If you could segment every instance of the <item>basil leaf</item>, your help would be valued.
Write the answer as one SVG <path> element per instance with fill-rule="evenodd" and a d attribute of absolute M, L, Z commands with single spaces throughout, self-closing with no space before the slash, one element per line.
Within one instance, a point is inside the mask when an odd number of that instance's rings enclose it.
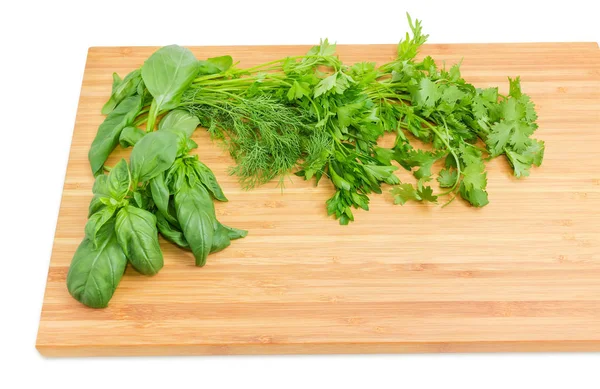
<path fill-rule="evenodd" d="M 162 130 L 179 131 L 183 132 L 189 138 L 193 133 L 198 126 L 200 122 L 198 118 L 187 111 L 179 109 L 175 109 L 166 114 L 160 122 L 158 126 L 158 131 Z"/>
<path fill-rule="evenodd" d="M 155 204 L 159 211 L 169 222 L 174 223 L 176 220 L 169 214 L 168 210 L 170 194 L 165 182 L 164 177 L 164 173 L 159 174 L 150 181 L 150 186 L 152 198 Z"/>
<path fill-rule="evenodd" d="M 184 171 L 184 175 L 188 186 L 192 188 L 196 187 L 201 185 L 201 183 L 197 175 L 198 174 L 195 174 L 193 165 L 186 164 Z"/>
<path fill-rule="evenodd" d="M 116 107 L 117 103 L 115 96 L 116 93 L 123 81 L 117 73 L 113 72 L 112 76 L 113 80 L 112 86 L 111 95 L 109 99 L 104 105 L 101 110 L 102 115 L 106 115 L 112 111 Z"/>
<path fill-rule="evenodd" d="M 108 183 L 108 179 L 107 175 L 102 174 L 97 176 L 96 177 L 92 188 L 92 192 L 96 195 L 110 196 L 109 195 L 108 186 L 107 181 Z"/>
<path fill-rule="evenodd" d="M 86 237 L 90 239 L 95 246 L 98 245 L 101 239 L 97 236 L 102 227 L 110 221 L 116 211 L 116 207 L 112 205 L 107 205 L 94 214 L 92 214 L 86 223 L 85 228 L 85 233 Z"/>
<path fill-rule="evenodd" d="M 190 151 L 194 149 L 198 148 L 198 145 L 193 139 L 189 138 L 188 137 L 186 147 L 188 151 Z"/>
<path fill-rule="evenodd" d="M 142 197 L 142 196 L 139 191 L 138 193 L 137 191 L 133 193 L 133 197 L 136 204 L 138 208 L 144 208 L 144 203 Z"/>
<path fill-rule="evenodd" d="M 118 242 L 132 266 L 139 272 L 146 275 L 154 275 L 162 268 L 164 263 L 162 254 L 158 240 L 158 233 L 156 225 L 156 217 L 151 213 L 145 210 L 129 205 L 120 209 L 116 218 L 115 229 Z"/>
<path fill-rule="evenodd" d="M 137 93 L 138 87 L 141 81 L 141 76 L 140 69 L 136 69 L 130 73 L 121 81 L 117 73 L 113 73 L 113 83 L 112 92 L 110 97 L 101 110 L 102 115 L 106 115 L 113 111 L 118 104 L 126 98 L 136 93 Z"/>
<path fill-rule="evenodd" d="M 148 130 L 151 131 L 154 127 L 154 123 L 159 112 L 177 107 L 179 103 L 182 94 L 192 82 L 198 73 L 199 67 L 198 62 L 193 54 L 189 49 L 176 45 L 169 45 L 161 48 L 151 55 L 144 63 L 141 70 L 142 78 L 146 87 L 150 92 L 154 98 L 150 110 L 147 125 Z"/>
<path fill-rule="evenodd" d="M 112 169 L 109 174 L 107 180 L 107 184 L 108 194 L 117 201 L 121 201 L 128 194 L 131 183 L 131 178 L 128 165 L 125 159 L 121 159 Z"/>
<path fill-rule="evenodd" d="M 204 266 L 206 262 L 207 257 L 211 250 L 214 232 L 214 205 L 212 208 L 212 215 L 210 207 L 206 207 L 209 202 L 212 206 L 212 200 L 206 191 L 196 190 L 204 187 L 200 186 L 192 188 L 185 185 L 175 194 L 175 206 L 178 220 L 185 238 L 194 254 L 196 266 Z"/>
<path fill-rule="evenodd" d="M 245 237 L 247 235 L 247 231 L 233 228 L 224 225 L 217 221 L 215 230 L 211 250 L 211 254 L 222 250 L 226 248 L 231 244 L 231 240 L 233 240 Z"/>
<path fill-rule="evenodd" d="M 94 308 L 103 308 L 107 306 L 126 268 L 127 260 L 121 248 L 118 244 L 114 232 L 114 223 L 110 222 L 104 225 L 98 233 L 99 243 L 96 247 L 89 238 L 85 237 L 78 247 L 71 262 L 66 281 L 68 290 L 71 296 L 85 305 Z"/>
<path fill-rule="evenodd" d="M 165 172 L 165 182 L 170 194 L 175 194 L 182 186 L 185 180 L 185 176 L 186 166 L 183 162 L 181 158 L 178 158 L 169 169 Z"/>
<path fill-rule="evenodd" d="M 215 176 L 211 169 L 203 163 L 199 161 L 195 161 L 194 165 L 194 170 L 197 176 L 201 182 L 210 192 L 215 199 L 224 202 L 228 201 L 223 192 Z"/>
<path fill-rule="evenodd" d="M 223 56 L 215 57 L 199 61 L 199 75 L 208 75 L 215 74 L 226 71 L 232 66 L 233 62 L 232 57 L 228 55 Z"/>
<path fill-rule="evenodd" d="M 92 199 L 89 205 L 88 210 L 88 218 L 106 206 L 104 202 L 108 200 L 108 198 L 101 195 L 95 195 Z"/>
<path fill-rule="evenodd" d="M 115 94 L 115 93 L 122 82 L 123 81 L 119 75 L 115 72 L 114 71 L 112 75 L 113 81 L 111 94 Z"/>
<path fill-rule="evenodd" d="M 121 147 L 126 148 L 134 145 L 142 138 L 146 135 L 146 132 L 136 127 L 132 126 L 128 126 L 123 129 L 120 135 L 119 139 L 119 143 Z"/>
<path fill-rule="evenodd" d="M 146 87 L 142 79 L 138 85 L 137 90 L 137 94 L 141 96 L 142 98 L 142 106 L 146 106 L 151 104 L 153 100 L 153 98 L 150 92 Z"/>
<path fill-rule="evenodd" d="M 169 130 L 164 130 L 161 132 L 168 132 L 172 133 L 176 135 L 178 139 L 177 144 L 178 144 L 177 151 L 177 155 L 178 157 L 187 155 L 189 152 L 187 145 L 188 147 L 188 141 L 189 139 L 185 133 L 179 130 L 175 130 L 167 129 Z"/>
<path fill-rule="evenodd" d="M 199 202 L 202 207 L 209 216 L 216 220 L 216 214 L 213 200 L 211 196 L 207 190 L 203 185 L 191 186 L 185 184 L 181 187 L 183 191 L 187 190 L 192 192 L 193 197 L 195 201 Z M 216 229 L 216 223 L 214 227 Z"/>
<path fill-rule="evenodd" d="M 133 148 L 130 158 L 132 176 L 134 183 L 148 181 L 169 168 L 173 163 L 177 156 L 178 148 L 178 136 L 170 131 L 160 132 L 156 131 L 148 134 L 141 139 Z"/>
<path fill-rule="evenodd" d="M 224 228 L 224 226 L 217 222 L 217 226 L 214 232 L 213 237 L 210 253 L 214 253 L 222 250 L 228 247 L 231 243 L 228 232 L 228 230 Z"/>
<path fill-rule="evenodd" d="M 246 237 L 248 233 L 248 231 L 246 230 L 238 229 L 224 225 L 221 226 L 226 229 L 228 233 L 230 240 L 234 240 Z"/>
<path fill-rule="evenodd" d="M 164 214 L 159 212 L 156 216 L 157 218 L 157 224 L 158 230 L 163 237 L 169 241 L 175 244 L 184 249 L 189 249 L 189 245 L 186 240 L 178 224 L 173 224 L 169 222 Z"/>
<path fill-rule="evenodd" d="M 102 167 L 109 155 L 114 149 L 117 146 L 121 132 L 125 127 L 131 125 L 134 120 L 141 110 L 141 97 L 136 95 L 125 99 L 112 111 L 108 115 L 99 127 L 88 154 L 88 158 L 94 175 L 99 175 L 102 171 Z"/>

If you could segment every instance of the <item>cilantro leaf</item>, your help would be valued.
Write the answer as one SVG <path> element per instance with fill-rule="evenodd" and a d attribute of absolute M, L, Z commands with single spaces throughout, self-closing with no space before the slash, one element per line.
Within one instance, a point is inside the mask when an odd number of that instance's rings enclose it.
<path fill-rule="evenodd" d="M 450 69 L 448 75 L 448 79 L 453 82 L 463 81 L 465 81 L 461 79 L 460 64 L 454 64 Z"/>
<path fill-rule="evenodd" d="M 452 106 L 453 106 L 457 103 L 456 102 L 462 99 L 467 95 L 456 86 L 454 85 L 450 85 L 443 90 L 441 98 L 443 101 Z"/>
<path fill-rule="evenodd" d="M 541 164 L 543 159 L 545 148 L 545 142 L 533 139 L 530 139 L 530 143 L 527 146 L 523 152 L 523 155 L 527 156 L 531 161 L 532 164 L 539 167 Z"/>
<path fill-rule="evenodd" d="M 461 180 L 460 191 L 461 197 L 474 206 L 479 207 L 485 206 L 489 203 L 488 199 L 488 195 L 485 190 L 487 183 L 486 173 L 485 173 L 483 164 L 473 164 L 467 166 L 462 172 L 463 179 Z"/>
<path fill-rule="evenodd" d="M 530 140 L 529 136 L 533 134 L 534 130 L 532 126 L 527 123 L 523 122 L 515 123 L 512 133 L 510 137 L 509 142 L 512 146 L 514 150 L 519 151 L 523 151 L 527 146 Z"/>
<path fill-rule="evenodd" d="M 473 188 L 469 189 L 461 182 L 460 189 L 460 194 L 463 199 L 467 201 L 472 205 L 476 207 L 483 207 L 489 203 L 488 197 L 488 193 L 486 191 L 479 188 Z"/>
<path fill-rule="evenodd" d="M 460 158 L 465 165 L 461 172 L 461 181 L 459 189 L 461 197 L 472 205 L 477 207 L 481 207 L 489 204 L 488 195 L 486 191 L 487 179 L 481 151 L 473 146 L 467 144 L 463 142 L 459 147 Z"/>
<path fill-rule="evenodd" d="M 453 170 L 443 169 L 438 173 L 438 177 L 437 180 L 442 188 L 448 188 L 452 187 L 455 183 L 458 177 L 458 173 L 457 170 Z"/>
<path fill-rule="evenodd" d="M 525 114 L 524 107 L 520 104 L 518 100 L 514 98 L 510 98 L 501 103 L 501 109 L 502 115 L 505 121 L 509 122 L 514 121 L 518 121 L 524 118 Z"/>
<path fill-rule="evenodd" d="M 537 117 L 532 103 L 528 96 L 521 93 L 518 78 L 515 80 L 511 80 L 511 88 L 510 97 L 499 104 L 502 120 L 496 123 L 490 128 L 486 143 L 492 156 L 497 156 L 503 153 L 505 148 L 508 146 L 514 151 L 521 152 L 525 150 L 530 142 L 530 136 L 537 130 L 537 125 L 534 121 Z"/>
<path fill-rule="evenodd" d="M 529 175 L 529 171 L 532 163 L 532 159 L 525 155 L 523 155 L 511 150 L 507 150 L 506 155 L 513 169 L 514 175 L 518 178 Z"/>
<path fill-rule="evenodd" d="M 502 121 L 493 125 L 486 141 L 489 150 L 492 156 L 496 156 L 500 155 L 503 151 L 509 140 L 512 134 L 513 127 L 511 124 L 504 121 Z"/>
<path fill-rule="evenodd" d="M 519 100 L 522 105 L 524 106 L 525 114 L 525 118 L 528 122 L 532 122 L 536 121 L 538 117 L 536 112 L 534 103 L 533 103 L 528 95 L 522 95 Z"/>
<path fill-rule="evenodd" d="M 540 166 L 543 159 L 544 151 L 545 147 L 544 142 L 536 140 L 530 139 L 525 148 L 520 152 L 511 149 L 507 150 L 506 155 L 511 166 L 512 166 L 514 175 L 518 178 L 529 175 L 529 171 L 532 165 Z"/>
<path fill-rule="evenodd" d="M 417 179 L 427 181 L 431 180 L 431 176 L 432 174 L 431 170 L 434 163 L 445 155 L 440 152 L 432 152 L 421 150 L 417 150 L 412 152 L 410 156 L 412 166 L 419 166 L 419 169 L 414 172 L 413 174 Z"/>
<path fill-rule="evenodd" d="M 521 87 L 520 82 L 520 77 L 516 77 L 515 79 L 511 79 L 509 76 L 508 81 L 509 79 L 509 96 L 519 99 L 522 95 Z"/>
<path fill-rule="evenodd" d="M 461 172 L 463 176 L 462 182 L 468 189 L 475 188 L 485 188 L 487 184 L 486 174 L 483 168 L 483 164 L 472 164 L 466 166 Z"/>
<path fill-rule="evenodd" d="M 496 103 L 498 99 L 498 87 L 492 87 L 481 90 L 480 91 L 479 96 L 480 96 L 485 100 L 488 102 L 492 103 Z"/>
<path fill-rule="evenodd" d="M 419 196 L 420 201 L 426 201 L 434 203 L 438 202 L 437 201 L 437 196 L 433 195 L 433 190 L 431 186 L 427 186 L 422 188 L 417 192 L 418 198 Z"/>
<path fill-rule="evenodd" d="M 420 80 L 418 89 L 413 94 L 413 99 L 417 106 L 426 107 L 434 107 L 436 103 L 440 98 L 441 94 L 439 90 L 438 85 L 432 82 L 429 78 L 424 78 Z"/>

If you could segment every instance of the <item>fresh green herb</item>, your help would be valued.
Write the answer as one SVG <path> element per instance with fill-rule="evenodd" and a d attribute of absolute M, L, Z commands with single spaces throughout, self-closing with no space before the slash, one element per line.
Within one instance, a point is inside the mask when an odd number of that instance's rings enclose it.
<path fill-rule="evenodd" d="M 120 134 L 119 139 L 119 143 L 121 147 L 125 148 L 134 146 L 141 138 L 143 138 L 146 132 L 136 127 L 133 126 L 129 126 L 124 128 Z"/>
<path fill-rule="evenodd" d="M 141 75 L 144 83 L 153 98 L 149 113 L 147 124 L 147 131 L 153 131 L 157 115 L 164 111 L 172 109 L 177 107 L 181 96 L 197 75 L 199 70 L 199 64 L 193 54 L 188 49 L 175 45 L 163 47 L 149 57 L 141 68 Z"/>
<path fill-rule="evenodd" d="M 114 229 L 114 221 L 106 224 L 100 229 L 97 237 L 100 244 L 95 245 L 86 236 L 76 250 L 67 275 L 67 285 L 69 293 L 77 300 L 86 305 L 93 308 L 102 308 L 106 307 L 119 283 L 127 265 L 126 257 L 117 241 Z"/>
<path fill-rule="evenodd" d="M 88 156 L 92 170 L 95 175 L 102 173 L 102 168 L 107 159 L 110 154 L 118 144 L 121 133 L 124 128 L 131 125 L 140 112 L 142 105 L 142 101 L 140 96 L 136 95 L 128 97 L 118 104 L 115 109 L 110 112 L 104 121 L 99 127 L 95 138 L 91 146 Z"/>
<path fill-rule="evenodd" d="M 116 218 L 115 230 L 117 235 L 117 240 L 133 267 L 139 272 L 146 275 L 155 275 L 163 266 L 163 257 L 158 240 L 158 233 L 156 225 L 156 218 L 154 213 L 129 205 L 120 209 Z"/>
<path fill-rule="evenodd" d="M 84 240 L 75 254 L 67 282 L 72 296 L 93 308 L 106 306 L 117 285 L 127 260 L 141 273 L 153 275 L 164 265 L 157 234 L 193 253 L 198 266 L 205 265 L 208 255 L 228 247 L 232 240 L 245 237 L 248 232 L 225 226 L 217 220 L 213 201 L 228 201 L 211 170 L 191 153 L 198 145 L 190 138 L 198 126 L 205 127 L 213 139 L 224 144 L 236 163 L 229 172 L 238 176 L 242 187 L 249 189 L 292 174 L 320 183 L 323 178 L 332 182 L 334 191 L 326 203 L 326 212 L 345 224 L 355 220 L 355 209 L 369 210 L 370 194 L 390 190 L 396 205 L 412 201 L 448 204 L 458 196 L 477 208 L 488 204 L 486 160 L 504 155 L 516 178 L 529 175 L 532 166 L 541 166 L 545 142 L 531 138 L 538 127 L 534 104 L 522 90 L 519 77 L 509 79 L 509 94 L 501 95 L 496 88 L 480 89 L 462 79 L 459 64 L 440 68 L 432 57 L 417 58 L 421 46 L 428 40 L 419 21 L 408 18 L 411 31 L 398 43 L 396 59 L 379 66 L 369 61 L 346 65 L 336 56 L 336 46 L 325 39 L 303 55 L 283 58 L 244 69 L 237 67 L 230 55 L 199 60 L 187 49 L 173 44 L 159 49 L 123 79 L 114 74 L 111 96 L 101 111 L 108 116 L 100 126 L 88 155 L 95 178 Z M 132 148 L 129 165 L 124 159 L 111 169 L 103 165 L 116 145 Z M 388 149 L 377 144 L 386 133 L 395 134 L 395 143 Z M 395 171 L 401 168 L 411 172 L 415 182 L 401 182 Z"/>
<path fill-rule="evenodd" d="M 157 131 L 144 136 L 133 148 L 130 156 L 131 162 L 132 175 L 134 182 L 142 182 L 150 180 L 170 167 L 177 156 L 178 146 L 178 138 L 176 134 L 166 131 Z"/>
<path fill-rule="evenodd" d="M 210 253 L 213 242 L 214 232 L 214 217 L 212 207 L 212 200 L 206 190 L 201 185 L 193 187 L 184 184 L 184 186 L 180 187 L 174 198 L 178 221 L 184 235 L 185 239 L 188 243 L 194 255 L 197 266 L 204 266 L 208 255 Z"/>
<path fill-rule="evenodd" d="M 112 93 L 109 100 L 107 102 L 103 107 L 101 111 L 102 114 L 107 115 L 111 113 L 115 108 L 118 105 L 126 98 L 134 95 L 137 93 L 137 89 L 141 82 L 141 76 L 140 69 L 137 69 L 129 73 L 122 81 L 117 73 L 113 73 L 113 82 Z"/>

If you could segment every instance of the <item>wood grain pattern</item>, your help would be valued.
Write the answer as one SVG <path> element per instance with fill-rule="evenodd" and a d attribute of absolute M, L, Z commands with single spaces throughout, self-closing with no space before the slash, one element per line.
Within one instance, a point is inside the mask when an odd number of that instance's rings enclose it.
<path fill-rule="evenodd" d="M 38 351 L 49 356 L 332 353 L 600 350 L 600 52 L 596 43 L 553 44 L 426 45 L 422 52 L 448 64 L 463 59 L 464 78 L 480 87 L 499 85 L 503 93 L 508 90 L 507 76 L 521 75 L 524 91 L 531 95 L 539 111 L 538 137 L 546 141 L 546 156 L 541 168 L 533 168 L 531 176 L 520 180 L 511 177 L 506 160 L 498 158 L 488 165 L 490 204 L 482 209 L 471 208 L 460 200 L 445 208 L 418 204 L 393 206 L 389 195 L 373 196 L 370 212 L 356 212 L 356 222 L 345 228 L 326 216 L 324 203 L 333 190 L 327 183 L 316 187 L 292 176 L 283 192 L 273 184 L 245 193 L 228 173 L 231 159 L 199 129 L 195 134 L 200 158 L 214 170 L 230 202 L 216 205 L 222 223 L 250 230 L 247 238 L 233 242 L 228 249 L 210 256 L 206 268 L 195 268 L 192 256 L 161 240 L 166 265 L 158 275 L 148 278 L 128 269 L 107 310 L 92 310 L 71 299 L 64 283 L 72 255 L 83 236 L 93 180 L 86 154 L 102 118 L 100 109 L 110 93 L 112 71 L 123 75 L 139 65 L 157 48 L 149 47 L 90 48 L 88 55 L 51 260 L 37 342 Z M 303 54 L 309 47 L 295 46 L 261 47 L 193 47 L 197 58 L 231 54 L 245 67 L 287 55 Z M 396 48 L 390 44 L 359 46 L 338 46 L 341 59 L 348 63 L 366 60 L 382 63 L 392 58 Z M 118 149 L 108 163 L 128 154 Z"/>

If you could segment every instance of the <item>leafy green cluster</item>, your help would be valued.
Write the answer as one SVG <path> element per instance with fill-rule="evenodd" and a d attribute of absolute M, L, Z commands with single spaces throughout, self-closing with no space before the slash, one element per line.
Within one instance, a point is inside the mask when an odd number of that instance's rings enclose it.
<path fill-rule="evenodd" d="M 163 255 L 159 244 L 158 233 L 183 248 L 192 251 L 197 266 L 203 266 L 209 254 L 225 249 L 232 240 L 246 236 L 246 231 L 225 226 L 217 220 L 213 200 L 228 201 L 211 170 L 189 153 L 198 146 L 190 137 L 199 124 L 199 119 L 185 110 L 173 109 L 179 105 L 181 97 L 202 66 L 187 49 L 176 47 L 168 47 L 160 50 L 148 59 L 141 70 L 136 70 L 122 80 L 114 76 L 113 93 L 102 111 L 108 116 L 100 126 L 89 153 L 90 164 L 96 177 L 85 230 L 85 236 L 75 253 L 67 277 L 67 288 L 75 299 L 92 308 L 102 308 L 107 306 L 117 287 L 128 263 L 141 274 L 152 276 L 163 267 Z M 112 168 L 104 166 L 107 157 L 117 144 L 127 148 L 133 146 L 128 163 L 124 158 Z M 136 126 L 146 121 L 153 123 L 168 110 L 160 120 L 157 130 L 148 123 L 146 132 Z M 103 174 L 103 170 L 109 170 L 109 175 Z"/>
<path fill-rule="evenodd" d="M 369 86 L 371 95 L 379 97 L 380 115 L 386 129 L 393 129 L 399 133 L 394 147 L 388 151 L 379 151 L 388 160 L 394 160 L 408 170 L 418 167 L 413 173 L 417 180 L 417 188 L 410 184 L 404 184 L 392 190 L 396 202 L 402 204 L 409 200 L 428 201 L 436 202 L 439 195 L 453 195 L 457 193 L 472 205 L 480 207 L 488 204 L 487 183 L 484 161 L 504 154 L 513 168 L 515 177 L 527 176 L 532 165 L 539 166 L 543 160 L 544 143 L 530 137 L 537 128 L 534 105 L 528 96 L 522 93 L 519 78 L 509 80 L 510 87 L 508 96 L 499 95 L 498 88 L 479 89 L 468 83 L 461 77 L 459 64 L 453 65 L 449 70 L 438 68 L 434 60 L 428 56 L 419 61 L 415 60 L 418 49 L 426 40 L 427 36 L 422 36 L 420 22 L 413 23 L 408 19 L 414 36 L 399 43 L 397 60 L 380 67 L 379 82 Z M 441 194 L 423 197 L 420 192 L 434 193 L 428 183 L 433 180 L 432 165 L 441 158 L 445 159 L 445 167 L 437 172 L 437 178 L 440 188 L 449 188 Z M 404 132 L 433 147 L 430 151 L 414 150 Z"/>
<path fill-rule="evenodd" d="M 293 173 L 317 184 L 324 177 L 332 182 L 336 190 L 327 202 L 327 211 L 345 225 L 354 219 L 353 209 L 369 209 L 369 194 L 381 192 L 389 184 L 396 204 L 404 204 L 408 201 L 438 202 L 443 197 L 448 205 L 458 195 L 477 208 L 488 204 L 486 160 L 504 155 L 517 177 L 527 176 L 532 166 L 539 166 L 543 160 L 544 142 L 531 138 L 537 128 L 535 108 L 529 97 L 522 93 L 519 78 L 509 79 L 509 93 L 502 96 L 497 88 L 479 89 L 462 79 L 459 64 L 440 69 L 432 57 L 417 58 L 420 47 L 427 41 L 420 22 L 408 18 L 411 30 L 398 45 L 396 60 L 379 66 L 371 62 L 344 65 L 336 55 L 336 46 L 325 39 L 303 55 L 283 58 L 244 69 L 238 68 L 229 55 L 198 61 L 189 52 L 178 46 L 168 46 L 157 51 L 142 68 L 134 70 L 122 80 L 116 75 L 112 95 L 102 111 L 108 115 L 90 149 L 90 163 L 95 174 L 102 170 L 103 163 L 116 144 L 131 145 L 144 136 L 144 131 L 136 127 L 146 122 L 149 132 L 162 114 L 175 110 L 191 114 L 213 137 L 224 144 L 237 164 L 231 170 L 247 189 Z M 391 148 L 379 147 L 378 142 L 385 133 L 394 133 L 397 137 Z M 417 182 L 401 182 L 395 172 L 400 167 L 411 172 Z"/>
<path fill-rule="evenodd" d="M 535 108 L 529 97 L 521 92 L 520 79 L 509 79 L 510 93 L 505 96 L 499 94 L 498 88 L 479 89 L 462 79 L 459 64 L 440 69 L 430 56 L 417 61 L 418 50 L 429 36 L 423 35 L 420 21 L 408 18 L 412 33 L 399 43 L 397 59 L 378 67 L 375 63 L 363 62 L 349 66 L 340 62 L 334 45 L 325 40 L 302 56 L 289 57 L 245 69 L 238 69 L 230 62 L 230 67 L 196 78 L 189 91 L 184 94 L 185 108 L 197 115 L 215 138 L 224 140 L 237 164 L 232 170 L 247 189 L 292 172 L 307 179 L 327 177 L 337 190 L 327 202 L 327 211 L 345 224 L 354 219 L 352 208 L 368 209 L 370 193 L 381 193 L 383 184 L 391 185 L 395 203 L 403 204 L 410 200 L 436 202 L 444 196 L 449 203 L 458 195 L 476 207 L 488 204 L 486 160 L 504 154 L 517 177 L 527 176 L 531 166 L 539 166 L 543 158 L 544 142 L 530 138 L 537 128 Z M 401 182 L 394 173 L 398 165 L 414 174 L 416 184 Z M 380 148 L 376 143 L 388 131 L 397 134 L 392 148 Z M 253 106 L 260 105 L 262 116 L 254 113 Z M 442 191 L 436 191 L 431 185 L 435 179 Z"/>
<path fill-rule="evenodd" d="M 509 79 L 509 93 L 502 96 L 497 88 L 478 89 L 461 78 L 460 64 L 441 69 L 430 56 L 417 60 L 417 54 L 429 36 L 422 34 L 421 21 L 408 19 L 411 30 L 399 44 L 396 59 L 380 66 L 368 61 L 346 66 L 336 56 L 336 46 L 325 39 L 304 55 L 284 58 L 241 70 L 228 55 L 198 61 L 189 50 L 175 45 L 159 48 L 143 65 L 122 79 L 114 74 L 112 93 L 101 112 L 106 115 L 89 150 L 91 170 L 97 176 L 85 237 L 72 262 L 67 282 L 71 295 L 88 306 L 106 306 L 128 262 L 143 274 L 155 274 L 163 265 L 157 233 L 179 246 L 192 251 L 198 266 L 204 265 L 209 254 L 227 247 L 231 240 L 246 236 L 246 231 L 224 226 L 216 220 L 213 201 L 227 201 L 211 170 L 190 152 L 198 146 L 190 137 L 199 124 L 228 149 L 236 164 L 231 170 L 247 189 L 293 174 L 318 183 L 324 178 L 330 180 L 336 190 L 326 204 L 327 212 L 345 225 L 354 220 L 353 209 L 369 210 L 369 196 L 389 185 L 396 204 L 412 201 L 436 202 L 447 197 L 446 205 L 458 196 L 477 208 L 488 204 L 486 161 L 504 154 L 516 177 L 528 176 L 531 167 L 542 164 L 544 143 L 531 137 L 537 128 L 534 103 L 522 92 L 519 78 Z M 107 156 L 119 145 L 133 148 L 129 164 L 122 160 L 105 176 Z M 416 183 L 401 182 L 395 172 L 400 167 L 412 173 Z M 385 133 L 395 134 L 395 144 L 388 149 L 377 144 Z M 431 187 L 436 179 L 440 192 Z"/>

